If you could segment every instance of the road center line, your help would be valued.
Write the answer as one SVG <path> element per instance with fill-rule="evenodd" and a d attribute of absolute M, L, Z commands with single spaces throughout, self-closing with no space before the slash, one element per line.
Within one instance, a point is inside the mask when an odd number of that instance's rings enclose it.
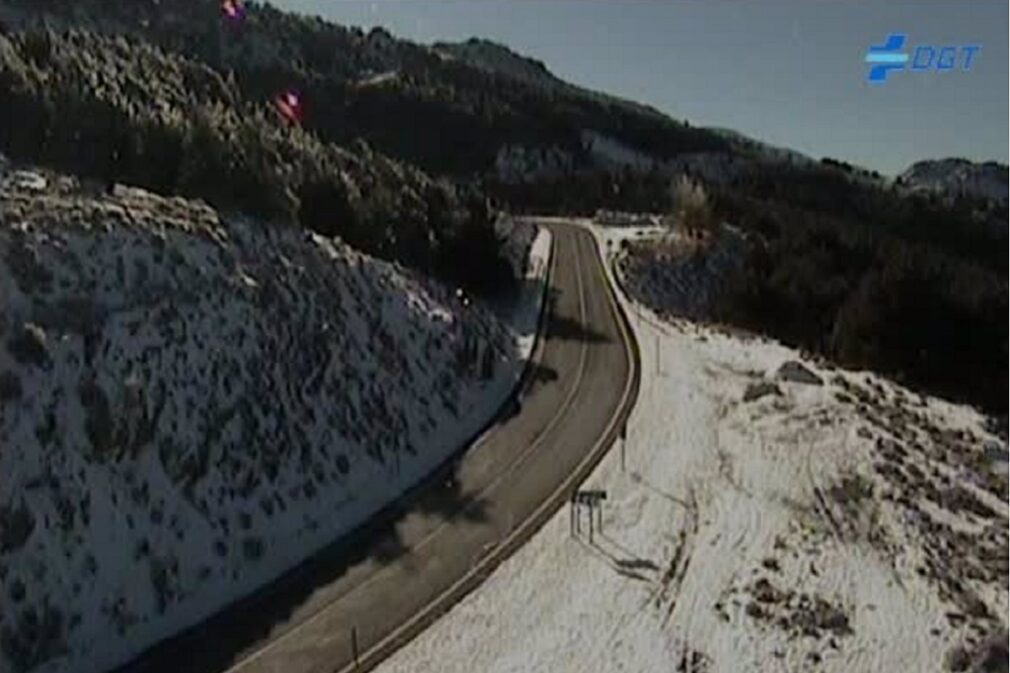
<path fill-rule="evenodd" d="M 560 421 L 573 402 L 583 379 L 589 344 L 583 341 L 580 345 L 580 356 L 574 382 L 561 406 L 532 442 L 520 452 L 514 461 L 474 496 L 474 502 L 478 501 L 493 490 L 527 460 L 542 442 L 544 438 Z M 339 596 L 321 606 L 304 620 L 227 669 L 225 673 L 233 673 L 264 656 L 301 630 L 315 623 L 334 603 L 364 589 L 380 579 L 388 572 L 397 570 L 394 564 L 382 567 L 366 579 Z M 581 260 L 577 233 L 571 236 L 579 304 L 580 322 L 584 325 L 587 318 Z M 451 523 L 443 522 L 407 550 L 411 553 L 421 550 L 442 532 Z M 366 651 L 363 656 L 367 656 L 370 651 L 381 646 L 387 639 L 394 637 L 424 612 L 424 607 L 415 616 L 406 621 Z M 486 440 L 487 436 L 479 439 L 469 451 L 475 450 Z M 460 513 L 466 512 L 474 503 L 461 508 Z M 353 671 L 352 662 L 342 670 Z M 554 265 L 558 263 L 558 255 L 554 255 Z M 429 605 L 437 602 L 440 597 L 436 597 Z M 472 571 L 468 571 L 463 577 L 468 577 Z"/>

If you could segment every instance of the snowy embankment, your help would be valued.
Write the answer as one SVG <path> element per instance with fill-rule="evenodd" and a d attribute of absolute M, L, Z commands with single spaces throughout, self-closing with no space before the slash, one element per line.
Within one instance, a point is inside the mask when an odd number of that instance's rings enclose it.
<path fill-rule="evenodd" d="M 203 204 L 122 187 L 101 196 L 71 178 L 14 169 L 0 162 L 0 496 L 0 671 L 102 672 L 268 581 L 365 519 L 438 465 L 486 423 L 513 389 L 529 352 L 542 299 L 549 235 L 526 231 L 519 254 L 533 253 L 524 301 L 510 321 L 428 279 L 303 231 L 226 216 Z"/>
<path fill-rule="evenodd" d="M 382 673 L 552 671 L 556 672 L 753 671 L 907 672 L 969 670 L 989 656 L 1006 664 L 1007 566 L 1007 442 L 987 432 L 985 419 L 971 409 L 918 395 L 873 374 L 838 370 L 771 341 L 737 336 L 681 320 L 664 321 L 624 298 L 641 349 L 642 389 L 629 422 L 626 446 L 615 445 L 583 487 L 606 489 L 602 529 L 593 538 L 570 536 L 568 511 L 562 511 L 453 610 L 379 668 Z M 597 230 L 611 252 L 635 231 Z"/>
<path fill-rule="evenodd" d="M 518 300 L 511 306 L 503 307 L 500 311 L 515 333 L 520 352 L 524 360 L 529 358 L 536 343 L 551 259 L 552 239 L 550 231 L 525 220 L 502 216 L 495 228 L 505 242 L 503 249 L 504 255 L 512 266 L 515 276 L 522 279 Z"/>

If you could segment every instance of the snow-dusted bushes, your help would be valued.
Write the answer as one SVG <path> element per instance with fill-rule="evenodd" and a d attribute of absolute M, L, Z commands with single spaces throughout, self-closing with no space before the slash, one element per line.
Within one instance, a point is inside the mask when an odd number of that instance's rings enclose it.
<path fill-rule="evenodd" d="M 430 470 L 486 421 L 510 389 L 522 365 L 514 331 L 476 301 L 464 306 L 447 287 L 309 232 L 220 214 L 204 204 L 119 186 L 100 197 L 89 196 L 75 178 L 0 171 L 0 475 L 0 670 L 98 671 L 253 589 L 359 522 Z"/>

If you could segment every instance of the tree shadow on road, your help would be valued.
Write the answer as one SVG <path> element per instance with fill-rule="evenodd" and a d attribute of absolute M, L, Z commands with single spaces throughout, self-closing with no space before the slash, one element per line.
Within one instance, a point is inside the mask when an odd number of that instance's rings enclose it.
<path fill-rule="evenodd" d="M 446 521 L 486 522 L 489 518 L 488 502 L 465 491 L 456 476 L 458 459 L 465 452 L 464 448 L 357 528 L 321 549 L 303 562 L 260 589 L 237 601 L 183 632 L 156 644 L 131 662 L 116 669 L 116 673 L 176 673 L 180 668 L 180 657 L 184 657 L 186 673 L 217 673 L 228 668 L 259 645 L 278 635 L 281 630 L 297 624 L 305 615 L 312 614 L 334 598 L 326 596 L 332 584 L 359 566 L 367 573 L 369 563 L 380 567 L 400 562 L 410 567 L 412 552 L 401 532 L 408 515 L 420 513 Z M 552 316 L 546 317 L 549 333 L 556 338 L 584 341 L 605 341 L 605 337 L 570 320 Z M 534 362 L 529 365 L 530 389 L 557 381 L 560 373 L 548 366 Z M 521 402 L 511 395 L 484 430 L 519 413 Z M 547 301 L 555 301 L 558 293 L 551 288 Z"/>
<path fill-rule="evenodd" d="M 529 376 L 532 383 L 549 383 L 559 379 L 559 375 L 556 369 L 541 363 L 534 363 L 530 365 L 530 371 Z"/>
<path fill-rule="evenodd" d="M 547 338 L 552 338 L 579 342 L 596 343 L 608 342 L 612 340 L 602 333 L 594 330 L 576 320 L 563 316 L 553 315 L 547 326 Z"/>
<path fill-rule="evenodd" d="M 180 670 L 180 657 L 184 657 L 186 673 L 217 673 L 228 668 L 258 645 L 278 635 L 277 629 L 298 624 L 291 619 L 299 612 L 311 614 L 330 601 L 325 596 L 328 587 L 353 568 L 371 563 L 384 566 L 401 560 L 411 569 L 411 548 L 403 539 L 401 527 L 409 514 L 419 512 L 446 520 L 486 521 L 486 501 L 464 493 L 456 476 L 456 461 L 445 464 L 350 533 L 331 543 L 279 578 L 183 632 L 156 644 L 133 661 L 116 669 L 114 673 L 175 673 Z"/>
<path fill-rule="evenodd" d="M 488 520 L 486 509 L 487 505 L 487 499 L 463 491 L 462 485 L 456 475 L 457 467 L 453 465 L 446 469 L 440 470 L 437 476 L 438 482 L 429 488 L 413 505 L 418 511 L 438 516 L 445 521 L 464 520 L 474 522 L 483 522 Z"/>

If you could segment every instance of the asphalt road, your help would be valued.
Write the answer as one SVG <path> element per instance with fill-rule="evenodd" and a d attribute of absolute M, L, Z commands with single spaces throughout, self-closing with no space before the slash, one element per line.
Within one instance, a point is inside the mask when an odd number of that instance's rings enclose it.
<path fill-rule="evenodd" d="M 552 515 L 613 443 L 638 393 L 637 350 L 614 301 L 592 235 L 576 226 L 551 222 L 554 244 L 546 329 L 533 357 L 517 414 L 503 414 L 480 439 L 428 480 L 349 538 L 335 544 L 269 586 L 178 637 L 160 644 L 121 671 L 165 672 L 296 673 L 366 670 L 402 645 L 473 588 Z"/>

